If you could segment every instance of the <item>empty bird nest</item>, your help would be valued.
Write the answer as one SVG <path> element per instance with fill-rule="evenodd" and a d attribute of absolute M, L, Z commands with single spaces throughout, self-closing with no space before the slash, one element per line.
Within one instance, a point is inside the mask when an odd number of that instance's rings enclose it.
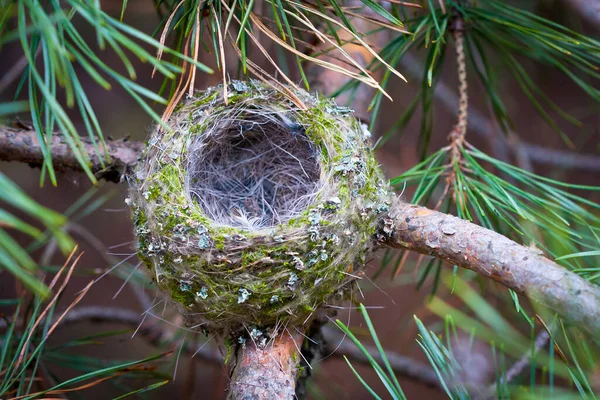
<path fill-rule="evenodd" d="M 352 282 L 360 275 L 369 251 L 377 214 L 386 210 L 390 200 L 388 188 L 368 143 L 369 133 L 347 108 L 338 106 L 331 100 L 315 97 L 303 91 L 294 92 L 307 108 L 300 108 L 285 95 L 271 87 L 255 81 L 229 83 L 225 102 L 223 86 L 210 88 L 184 100 L 166 123 L 169 129 L 162 127 L 154 132 L 130 181 L 131 187 L 129 202 L 133 212 L 139 255 L 149 268 L 158 286 L 178 304 L 189 325 L 217 332 L 238 332 L 249 327 L 265 328 L 306 323 L 324 305 L 347 297 Z"/>

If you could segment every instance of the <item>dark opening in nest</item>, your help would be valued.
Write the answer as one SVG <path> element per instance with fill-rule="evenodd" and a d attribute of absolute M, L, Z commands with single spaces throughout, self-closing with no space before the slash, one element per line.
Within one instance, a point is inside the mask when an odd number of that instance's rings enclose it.
<path fill-rule="evenodd" d="M 290 118 L 291 114 L 260 108 L 256 109 L 236 109 L 226 118 L 220 119 L 198 136 L 192 145 L 187 163 L 187 188 L 190 195 L 201 207 L 207 216 L 218 224 L 257 230 L 283 223 L 303 212 L 319 190 L 321 167 L 313 144 L 306 134 L 303 127 Z"/>

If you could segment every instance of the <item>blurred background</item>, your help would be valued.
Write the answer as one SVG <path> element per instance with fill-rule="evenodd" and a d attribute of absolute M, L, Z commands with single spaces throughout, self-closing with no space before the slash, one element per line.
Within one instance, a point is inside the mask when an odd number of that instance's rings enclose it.
<path fill-rule="evenodd" d="M 127 184 L 101 183 L 94 188 L 83 174 L 60 174 L 58 186 L 39 185 L 39 171 L 23 164 L 0 162 L 0 170 L 37 201 L 49 208 L 72 215 L 69 231 L 84 253 L 58 308 L 63 310 L 90 280 L 100 276 L 123 260 L 127 260 L 93 286 L 77 307 L 118 307 L 141 314 L 151 304 L 158 303 L 146 317 L 158 325 L 164 334 L 158 340 L 143 329 L 132 336 L 136 326 L 85 319 L 58 328 L 50 339 L 53 346 L 102 332 L 115 333 L 87 344 L 61 350 L 65 357 L 96 357 L 101 360 L 130 360 L 143 358 L 169 350 L 174 352 L 158 361 L 162 374 L 175 376 L 171 382 L 145 396 L 152 398 L 190 399 L 194 398 L 223 399 L 228 382 L 227 369 L 216 358 L 204 354 L 217 354 L 215 343 L 209 342 L 202 352 L 192 358 L 195 349 L 207 339 L 178 328 L 182 323 L 170 304 L 150 286 L 142 287 L 134 283 L 144 267 L 137 268 L 130 212 L 123 201 L 127 196 Z M 478 122 L 469 126 L 468 141 L 488 154 L 550 178 L 578 184 L 600 184 L 600 107 L 560 72 L 522 60 L 534 80 L 555 103 L 584 123 L 580 128 L 558 121 L 575 145 L 572 149 L 545 123 L 507 72 L 501 84 L 501 94 L 515 123 L 515 136 L 505 139 L 495 123 L 482 89 L 475 79 L 469 88 L 471 115 L 477 114 Z M 385 349 L 426 364 L 427 360 L 416 343 L 417 331 L 413 318 L 415 314 L 431 329 L 441 324 L 441 307 L 431 307 L 432 279 L 420 283 L 421 270 L 427 266 L 427 258 L 417 266 L 417 256 L 410 256 L 394 279 L 389 268 L 377 275 L 382 258 L 397 256 L 383 252 L 369 262 L 368 276 L 361 284 L 365 303 Z M 144 141 L 153 126 L 152 119 L 117 85 L 107 92 L 82 73 L 80 77 L 100 121 L 104 134 L 110 137 Z M 313 376 L 308 385 L 309 398 L 369 399 L 370 395 L 354 376 L 342 358 L 334 354 L 312 365 Z M 423 68 L 423 54 L 411 52 L 397 68 L 409 79 L 407 84 L 395 78 L 387 87 L 394 101 L 384 101 L 374 128 L 373 141 L 389 131 L 397 117 L 410 103 L 418 89 Z M 396 177 L 420 161 L 417 149 L 420 116 L 418 112 L 403 129 L 392 132 L 388 141 L 375 153 L 388 177 Z M 439 149 L 447 144 L 447 136 L 456 122 L 457 84 L 454 55 L 447 51 L 434 105 L 435 123 L 430 149 Z M 564 1 L 529 1 L 516 4 L 589 36 L 598 37 L 599 29 Z M 465 365 L 466 380 L 484 385 L 494 382 L 494 362 L 489 346 L 476 343 L 457 350 L 457 359 Z M 12 100 L 23 69 L 22 51 L 18 43 L 12 43 L 0 49 L 0 101 Z M 132 0 L 127 5 L 126 22 L 145 32 L 152 33 L 159 22 L 152 1 Z M 80 393 L 78 397 L 88 399 L 108 399 L 123 393 L 123 387 L 143 387 L 145 381 L 106 382 Z M 446 397 L 442 390 L 400 375 L 400 382 L 408 398 L 436 399 Z M 352 328 L 367 344 L 370 337 L 361 316 L 347 304 L 334 315 Z M 51 271 L 65 261 L 64 255 L 49 245 L 35 252 L 36 258 Z M 150 79 L 151 66 L 133 61 L 141 85 L 157 92 L 162 81 Z M 0 299 L 12 298 L 18 294 L 12 275 L 0 270 Z M 449 306 L 463 307 L 461 300 L 450 292 L 448 279 L 443 278 L 435 294 Z M 370 367 L 354 362 L 354 366 L 375 390 L 383 389 L 381 383 Z M 210 74 L 198 73 L 195 86 L 200 89 L 221 83 L 220 73 Z M 56 382 L 75 375 L 75 370 L 57 356 Z M 108 64 L 122 69 L 114 52 L 98 50 L 98 55 Z M 117 17 L 121 11 L 121 1 L 102 1 L 103 9 Z M 89 25 L 76 21 L 84 37 L 93 38 L 95 33 Z M 229 76 L 237 76 L 236 56 L 231 52 Z M 201 61 L 214 68 L 214 54 L 204 54 Z M 490 297 L 490 303 L 501 309 L 510 305 Z M 477 281 L 483 290 L 493 284 L 486 281 Z M 190 343 L 192 350 L 182 349 L 183 340 Z M 440 273 L 449 274 L 453 268 L 446 265 Z M 589 200 L 600 201 L 597 191 Z M 409 188 L 402 196 L 410 200 Z M 0 311 L 9 314 L 11 309 L 4 307 Z M 72 118 L 82 126 L 74 113 Z M 474 314 L 466 307 L 466 315 Z"/>

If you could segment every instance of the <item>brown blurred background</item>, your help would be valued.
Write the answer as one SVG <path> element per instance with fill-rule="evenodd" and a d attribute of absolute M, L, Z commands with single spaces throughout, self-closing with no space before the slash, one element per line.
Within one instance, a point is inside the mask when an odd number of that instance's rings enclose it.
<path fill-rule="evenodd" d="M 79 274 L 71 282 L 61 302 L 65 307 L 90 279 L 112 267 L 107 261 L 107 252 L 132 254 L 132 225 L 124 201 L 127 194 L 127 185 L 101 184 L 93 199 L 111 195 L 101 207 L 78 221 L 72 233 L 85 253 L 78 267 Z M 379 307 L 369 310 L 383 345 L 392 351 L 427 362 L 416 343 L 415 313 L 427 324 L 439 321 L 424 308 L 431 288 L 427 283 L 419 290 L 415 289 L 416 274 L 403 274 L 400 279 L 391 280 L 387 271 L 375 281 L 381 291 L 366 281 L 364 287 L 365 305 Z M 538 85 L 563 109 L 585 123 L 581 129 L 558 120 L 576 146 L 575 152 L 600 157 L 600 107 L 584 94 L 566 77 L 558 71 L 524 61 L 527 69 Z M 152 125 L 151 120 L 131 98 L 116 86 L 105 92 L 84 73 L 80 75 L 106 136 L 117 138 L 128 136 L 134 140 L 144 140 Z M 218 364 L 190 358 L 190 354 L 182 354 L 178 362 L 176 380 L 149 394 L 149 398 L 192 399 L 223 399 L 227 383 L 226 368 Z M 84 174 L 60 175 L 59 185 L 39 187 L 39 170 L 14 163 L 0 163 L 0 170 L 41 204 L 62 212 L 88 192 L 91 186 Z M 501 93 L 516 124 L 516 132 L 522 141 L 552 149 L 567 150 L 561 138 L 544 123 L 507 72 L 501 86 Z M 340 357 L 330 357 L 312 367 L 314 375 L 309 388 L 310 398 L 366 399 L 371 398 Z M 420 118 L 418 112 L 402 134 L 396 134 L 376 153 L 388 177 L 394 177 L 418 163 L 417 144 Z M 498 138 L 501 134 L 495 125 L 480 85 L 472 78 L 469 93 L 471 104 L 486 118 L 485 133 L 469 129 L 468 141 L 494 157 L 517 163 L 510 146 Z M 416 93 L 420 81 L 409 70 L 420 71 L 421 54 L 411 53 L 411 61 L 397 67 L 410 79 L 408 84 L 396 79 L 387 87 L 395 102 L 385 101 L 374 135 L 374 140 L 393 123 Z M 140 335 L 132 338 L 130 332 L 103 340 L 102 344 L 73 348 L 78 354 L 100 356 L 109 359 L 137 359 L 161 352 Z M 93 287 L 79 305 L 103 305 L 144 311 L 138 297 L 130 284 L 113 300 L 123 281 L 108 275 Z M 523 2 L 537 13 L 589 35 L 598 37 L 598 31 L 560 1 Z M 600 169 L 566 169 L 533 161 L 530 168 L 536 173 L 573 183 L 600 184 Z M 125 21 L 146 32 L 153 32 L 158 21 L 151 1 L 133 0 L 128 3 Z M 436 150 L 446 144 L 446 137 L 455 122 L 455 113 L 446 106 L 444 99 L 437 98 L 435 108 L 435 126 L 430 149 Z M 86 322 L 60 329 L 52 336 L 52 343 L 59 343 L 101 331 L 123 329 L 117 324 Z M 442 392 L 399 377 L 408 398 L 438 399 L 446 397 Z M 19 62 L 22 53 L 18 44 L 10 44 L 0 51 L 0 78 Z M 447 52 L 441 82 L 456 96 L 455 63 L 452 52 Z M 81 393 L 84 399 L 105 399 L 118 395 L 119 391 L 108 383 Z M 134 61 L 140 84 L 157 91 L 161 81 L 150 79 L 151 67 Z M 15 296 L 14 284 L 10 275 L 0 270 L 0 299 Z M 381 384 L 369 367 L 353 363 L 379 393 L 385 393 Z M 355 327 L 365 329 L 361 316 L 341 309 L 337 317 Z M 196 84 L 199 89 L 220 83 L 220 74 L 198 74 Z M 162 361 L 165 372 L 174 372 L 178 347 L 173 345 L 174 354 Z M 121 1 L 103 1 L 103 8 L 114 15 L 120 14 Z M 103 60 L 114 66 L 120 65 L 112 52 L 97 50 Z M 84 37 L 94 38 L 93 28 L 76 20 Z M 11 100 L 17 81 L 0 94 L 0 101 Z M 179 324 L 172 310 L 167 309 L 163 318 Z M 483 374 L 494 369 L 484 363 L 474 368 Z M 73 370 L 61 369 L 60 376 L 64 379 L 73 375 Z M 50 262 L 59 266 L 65 258 L 57 254 Z M 214 66 L 214 56 L 210 54 L 203 57 L 207 64 Z M 440 287 L 438 295 L 451 299 L 445 288 Z M 379 260 L 371 261 L 370 272 L 376 272 Z M 141 382 L 130 382 L 132 387 L 143 387 Z M 146 292 L 150 299 L 155 299 L 150 287 Z M 83 126 L 74 113 L 74 121 Z M 107 249 L 125 243 L 121 248 Z M 236 67 L 229 73 L 234 78 Z M 404 196 L 410 199 L 410 189 Z"/>

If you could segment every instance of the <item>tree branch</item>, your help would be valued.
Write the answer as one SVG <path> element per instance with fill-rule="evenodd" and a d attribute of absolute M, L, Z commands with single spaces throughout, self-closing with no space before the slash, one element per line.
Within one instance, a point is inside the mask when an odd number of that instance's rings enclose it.
<path fill-rule="evenodd" d="M 398 202 L 388 215 L 380 220 L 377 237 L 380 245 L 411 250 L 437 257 L 491 278 L 516 292 L 527 296 L 556 312 L 566 320 L 578 326 L 597 338 L 600 334 L 600 288 L 540 255 L 538 251 L 520 245 L 499 234 L 461 219 L 425 208 Z M 24 161 L 35 166 L 40 166 L 43 160 L 34 131 L 0 127 L 0 161 Z M 133 166 L 142 147 L 141 142 L 109 141 L 107 147 L 112 158 L 112 173 L 93 162 L 92 168 L 99 176 L 119 183 L 124 172 Z M 412 377 L 429 385 L 436 385 L 435 376 L 425 372 L 426 368 L 419 366 L 412 360 L 397 356 L 394 368 L 398 373 Z M 73 170 L 79 170 L 78 165 L 67 146 L 55 136 L 52 148 L 55 162 L 60 166 Z M 251 347 L 241 352 L 241 362 L 258 359 L 262 356 L 259 350 Z M 348 344 L 342 344 L 340 355 L 346 355 L 359 362 L 364 362 L 360 354 L 350 349 Z M 282 354 L 288 354 L 293 343 L 290 339 L 274 348 Z M 212 351 L 197 352 L 203 359 L 220 360 L 220 356 Z M 150 337 L 157 332 L 144 327 L 145 336 Z M 158 342 L 162 336 L 158 334 L 153 341 Z M 94 152 L 89 142 L 85 147 Z M 271 363 L 275 368 L 280 368 L 279 364 Z M 78 315 L 68 314 L 74 319 Z"/>
<path fill-rule="evenodd" d="M 81 137 L 83 145 L 91 161 L 90 166 L 92 171 L 98 179 L 115 182 L 121 182 L 125 174 L 136 162 L 143 148 L 143 143 L 123 139 L 119 140 L 106 140 L 106 147 L 99 143 L 99 147 L 102 152 L 107 152 L 110 157 L 110 161 L 103 160 L 104 165 L 100 160 L 92 143 L 88 138 Z M 30 166 L 39 168 L 43 165 L 44 160 L 36 132 L 28 127 L 14 128 L 0 125 L 0 161 L 16 161 L 29 164 Z M 54 167 L 59 170 L 83 171 L 81 166 L 61 134 L 54 133 L 51 140 L 51 150 Z"/>
<path fill-rule="evenodd" d="M 538 251 L 522 246 L 497 233 L 455 217 L 405 203 L 399 202 L 386 218 L 381 218 L 378 235 L 378 240 L 382 246 L 408 249 L 440 258 L 493 279 L 516 292 L 530 297 L 597 338 L 600 334 L 600 288 L 540 255 Z M 0 127 L 0 160 L 25 162 L 38 167 L 42 164 L 43 159 L 35 133 L 31 130 Z M 141 142 L 107 141 L 107 149 L 113 161 L 108 168 L 103 168 L 95 157 L 93 148 L 88 141 L 85 145 L 91 155 L 92 169 L 98 177 L 117 182 L 121 181 L 124 173 L 135 164 L 142 147 Z M 55 134 L 52 145 L 53 159 L 58 168 L 81 170 L 66 144 Z M 400 365 L 403 374 L 411 374 Z M 255 355 L 242 355 L 242 360 Z M 421 381 L 432 382 L 426 378 Z"/>
<path fill-rule="evenodd" d="M 540 303 L 566 320 L 587 332 L 597 341 L 600 336 L 600 287 L 589 282 L 552 261 L 542 256 L 539 250 L 522 246 L 500 234 L 456 217 L 418 206 L 398 201 L 386 216 L 380 219 L 376 239 L 381 246 L 406 249 L 433 256 L 464 268 L 472 270 Z"/>
<path fill-rule="evenodd" d="M 293 399 L 295 395 L 296 377 L 298 373 L 299 357 L 299 351 L 304 338 L 301 334 L 290 335 L 284 333 L 277 336 L 263 350 L 251 340 L 247 340 L 244 346 L 239 346 L 235 356 L 235 362 L 233 366 L 227 399 L 232 400 L 257 399 L 277 399 L 286 400 Z"/>

